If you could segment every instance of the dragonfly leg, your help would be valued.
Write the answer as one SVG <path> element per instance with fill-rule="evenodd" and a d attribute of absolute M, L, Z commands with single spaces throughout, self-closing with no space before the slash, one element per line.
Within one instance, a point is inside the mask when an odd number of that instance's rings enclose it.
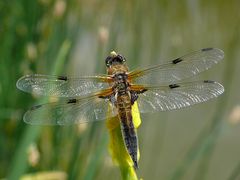
<path fill-rule="evenodd" d="M 145 92 L 146 91 L 148 90 L 146 89 L 142 89 L 140 90 L 130 90 L 131 98 L 131 102 L 132 106 L 134 103 L 138 98 L 138 94 L 141 94 Z"/>
<path fill-rule="evenodd" d="M 131 94 L 131 103 L 133 106 L 134 102 L 138 99 L 138 93 L 136 91 L 132 91 L 130 92 Z"/>

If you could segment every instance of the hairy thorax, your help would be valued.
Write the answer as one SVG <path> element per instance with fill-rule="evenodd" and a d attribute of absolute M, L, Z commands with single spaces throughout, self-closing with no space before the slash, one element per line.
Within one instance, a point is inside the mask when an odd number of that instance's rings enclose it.
<path fill-rule="evenodd" d="M 108 75 L 114 75 L 120 73 L 127 73 L 128 71 L 128 67 L 124 64 L 116 64 L 118 65 L 114 65 L 108 68 L 107 67 L 107 71 Z"/>
<path fill-rule="evenodd" d="M 126 65 L 118 64 L 119 65 L 110 66 L 112 67 L 108 68 L 108 74 L 113 76 L 114 81 L 112 85 L 113 90 L 114 94 L 114 98 L 118 109 L 121 111 L 129 109 L 131 109 L 131 97 L 127 73 L 128 71 L 128 69 Z"/>

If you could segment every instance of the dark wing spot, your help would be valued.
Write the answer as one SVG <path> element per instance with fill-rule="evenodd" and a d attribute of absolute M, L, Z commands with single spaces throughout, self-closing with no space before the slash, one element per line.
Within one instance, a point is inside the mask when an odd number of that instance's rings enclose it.
<path fill-rule="evenodd" d="M 99 96 L 97 97 L 99 98 L 104 99 L 108 99 L 112 96 L 106 95 L 108 96 L 101 95 Z"/>
<path fill-rule="evenodd" d="M 204 48 L 202 49 L 203 53 L 205 51 L 209 51 L 214 49 L 212 48 Z"/>
<path fill-rule="evenodd" d="M 56 79 L 61 80 L 67 81 L 67 76 L 57 76 L 59 77 Z"/>
<path fill-rule="evenodd" d="M 30 111 L 31 110 L 35 110 L 43 106 L 41 105 L 38 105 L 31 107 Z"/>
<path fill-rule="evenodd" d="M 180 87 L 178 84 L 172 84 L 168 86 L 171 88 L 172 89 Z"/>
<path fill-rule="evenodd" d="M 136 92 L 139 94 L 143 93 L 147 91 L 147 89 L 141 89 L 143 90 Z"/>
<path fill-rule="evenodd" d="M 72 103 L 76 103 L 77 101 L 77 99 L 69 99 L 67 103 L 69 104 Z"/>
<path fill-rule="evenodd" d="M 180 58 L 178 58 L 174 60 L 171 62 L 174 64 L 176 64 L 182 61 L 182 59 Z"/>
<path fill-rule="evenodd" d="M 215 83 L 215 81 L 209 80 L 204 80 L 204 83 Z"/>

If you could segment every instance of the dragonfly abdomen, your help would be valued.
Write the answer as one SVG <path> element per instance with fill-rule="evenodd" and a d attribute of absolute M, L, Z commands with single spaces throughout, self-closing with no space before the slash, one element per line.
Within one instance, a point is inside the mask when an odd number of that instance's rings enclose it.
<path fill-rule="evenodd" d="M 125 146 L 134 164 L 134 168 L 137 169 L 138 167 L 137 157 L 138 149 L 138 140 L 135 128 L 133 123 L 131 109 L 131 102 L 130 97 L 126 94 L 124 95 L 118 96 L 117 105 L 118 103 L 118 111 L 121 127 L 122 136 L 124 141 Z"/>
<path fill-rule="evenodd" d="M 134 126 L 132 125 L 130 127 L 125 123 L 121 121 L 121 128 L 122 134 L 124 141 L 125 146 L 134 164 L 134 168 L 137 169 L 138 167 L 137 157 L 138 145 L 138 141 L 137 134 L 136 134 Z M 130 124 L 133 124 L 132 121 Z"/>

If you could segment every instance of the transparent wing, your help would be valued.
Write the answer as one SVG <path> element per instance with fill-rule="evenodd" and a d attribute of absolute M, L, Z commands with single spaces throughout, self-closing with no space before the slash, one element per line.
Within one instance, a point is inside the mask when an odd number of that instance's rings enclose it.
<path fill-rule="evenodd" d="M 98 120 L 104 120 L 108 117 L 113 117 L 117 115 L 117 112 L 108 99 L 104 99 L 96 97 L 90 97 L 92 98 L 78 99 L 70 99 L 67 101 L 58 102 L 40 105 L 35 106 L 28 110 L 25 114 L 23 119 L 27 123 L 33 125 L 68 125 L 80 123 L 92 122 Z"/>
<path fill-rule="evenodd" d="M 108 87 L 109 87 L 108 82 L 109 82 L 111 81 L 110 77 L 106 76 L 91 76 L 76 78 L 71 78 L 64 76 L 52 76 L 46 75 L 34 74 L 32 75 L 28 75 L 24 76 L 18 80 L 16 85 L 18 89 L 19 89 L 26 92 L 31 93 L 38 95 L 50 96 L 65 97 L 75 97 L 85 95 L 92 93 L 95 93 Z"/>
<path fill-rule="evenodd" d="M 130 72 L 128 76 L 130 80 L 134 83 L 145 84 L 149 84 L 150 81 L 152 85 L 156 83 L 159 84 L 164 84 L 171 83 L 187 78 L 191 77 L 203 71 L 208 69 L 219 62 L 224 57 L 224 53 L 222 50 L 214 48 L 207 48 L 188 54 L 184 56 L 168 62 L 163 64 L 158 65 L 145 69 L 141 70 L 137 70 Z"/>
<path fill-rule="evenodd" d="M 189 106 L 199 103 L 204 102 L 210 99 L 218 96 L 224 92 L 224 87 L 217 82 L 211 81 L 195 81 L 197 82 L 182 83 L 176 84 L 172 84 L 168 86 L 163 86 L 149 87 L 145 86 L 147 91 L 139 95 L 137 102 L 141 113 L 153 112 L 158 111 L 164 111 L 178 109 Z"/>

